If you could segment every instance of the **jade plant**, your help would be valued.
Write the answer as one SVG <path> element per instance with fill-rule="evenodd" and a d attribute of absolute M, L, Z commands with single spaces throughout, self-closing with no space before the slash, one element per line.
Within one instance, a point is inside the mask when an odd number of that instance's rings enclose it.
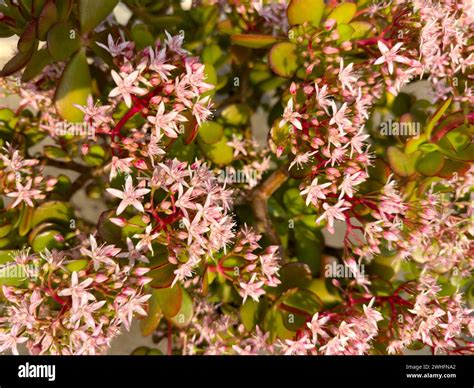
<path fill-rule="evenodd" d="M 0 4 L 0 38 L 17 37 L 17 51 L 0 72 L 0 89 L 16 106 L 0 108 L 0 351 L 17 353 L 23 349 L 32 354 L 106 354 L 116 337 L 138 320 L 142 336 L 151 336 L 154 346 L 137 348 L 133 354 L 398 354 L 421 349 L 437 354 L 473 354 L 474 172 L 474 6 L 470 0 L 353 1 L 287 0 L 164 0 L 7 0 Z"/>

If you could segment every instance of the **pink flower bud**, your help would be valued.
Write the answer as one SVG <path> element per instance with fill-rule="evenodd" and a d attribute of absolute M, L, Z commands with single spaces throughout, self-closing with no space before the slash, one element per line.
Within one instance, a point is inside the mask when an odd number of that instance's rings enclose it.
<path fill-rule="evenodd" d="M 127 223 L 127 220 L 124 218 L 110 218 L 110 221 L 116 225 L 120 227 L 124 227 Z"/>
<path fill-rule="evenodd" d="M 135 160 L 133 164 L 135 168 L 143 170 L 146 170 L 148 168 L 146 162 L 142 159 L 138 160 Z"/>
<path fill-rule="evenodd" d="M 170 94 L 172 93 L 174 89 L 174 85 L 169 83 L 165 85 L 164 90 L 165 94 Z"/>
<path fill-rule="evenodd" d="M 328 55 L 335 54 L 336 54 L 340 51 L 336 48 L 328 46 L 323 49 L 323 53 Z"/>
<path fill-rule="evenodd" d="M 95 277 L 94 281 L 97 283 L 102 283 L 109 279 L 108 278 L 106 275 L 102 274 L 97 274 Z"/>
<path fill-rule="evenodd" d="M 281 157 L 282 154 L 284 150 L 283 146 L 279 146 L 276 151 L 276 155 L 278 158 Z"/>
<path fill-rule="evenodd" d="M 290 93 L 293 95 L 295 95 L 297 91 L 297 87 L 295 82 L 292 82 L 290 86 Z"/>
<path fill-rule="evenodd" d="M 142 276 L 149 272 L 150 270 L 149 268 L 143 267 L 137 267 L 139 268 L 135 268 L 133 272 L 136 276 Z"/>
<path fill-rule="evenodd" d="M 324 24 L 324 28 L 328 31 L 332 30 L 332 28 L 336 25 L 337 21 L 334 19 L 328 19 Z"/>
<path fill-rule="evenodd" d="M 82 155 L 87 155 L 89 151 L 89 144 L 84 143 L 81 147 L 81 151 Z"/>

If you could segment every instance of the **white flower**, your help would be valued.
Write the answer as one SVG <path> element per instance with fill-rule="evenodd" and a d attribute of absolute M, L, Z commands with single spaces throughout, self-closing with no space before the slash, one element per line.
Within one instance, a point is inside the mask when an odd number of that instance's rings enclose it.
<path fill-rule="evenodd" d="M 144 89 L 137 87 L 135 84 L 139 75 L 139 71 L 135 71 L 127 75 L 124 75 L 123 79 L 116 71 L 112 70 L 111 74 L 117 86 L 109 93 L 109 97 L 114 97 L 120 95 L 122 96 L 124 100 L 127 107 L 131 108 L 132 102 L 131 95 L 143 95 L 148 92 Z"/>
<path fill-rule="evenodd" d="M 289 122 L 295 127 L 301 131 L 302 127 L 301 122 L 297 119 L 301 117 L 300 113 L 294 111 L 293 99 L 291 98 L 290 98 L 287 104 L 287 106 L 284 110 L 283 115 L 283 119 L 280 121 L 279 126 L 280 128 L 284 126 L 285 124 Z"/>
<path fill-rule="evenodd" d="M 386 63 L 388 67 L 389 73 L 392 74 L 394 69 L 394 63 L 397 62 L 405 64 L 409 64 L 410 62 L 408 58 L 401 56 L 397 54 L 402 45 L 401 41 L 390 49 L 381 41 L 379 39 L 378 44 L 378 48 L 383 55 L 377 59 L 374 63 L 376 65 Z"/>
<path fill-rule="evenodd" d="M 120 215 L 129 205 L 131 205 L 140 212 L 144 213 L 144 208 L 142 204 L 138 199 L 149 193 L 150 189 L 143 188 L 137 189 L 133 187 L 133 181 L 131 176 L 128 176 L 126 180 L 124 190 L 122 191 L 108 187 L 107 191 L 114 196 L 122 199 L 122 200 L 117 209 L 116 215 Z"/>
<path fill-rule="evenodd" d="M 30 178 L 24 186 L 17 180 L 16 183 L 16 192 L 13 192 L 6 194 L 8 197 L 12 197 L 16 198 L 12 205 L 12 209 L 22 202 L 24 202 L 30 207 L 35 207 L 31 199 L 40 195 L 42 191 L 38 190 L 31 190 L 32 182 Z"/>
<path fill-rule="evenodd" d="M 316 177 L 311 183 L 311 184 L 301 191 L 301 195 L 306 195 L 306 206 L 309 206 L 310 202 L 317 206 L 318 199 L 326 199 L 326 196 L 323 190 L 332 184 L 329 182 L 321 184 L 318 184 L 318 178 Z"/>
<path fill-rule="evenodd" d="M 152 123 L 156 127 L 156 132 L 159 136 L 161 128 L 169 138 L 177 138 L 179 132 L 177 124 L 179 122 L 186 122 L 187 120 L 184 116 L 180 115 L 178 111 L 174 110 L 168 113 L 165 113 L 165 105 L 163 100 L 158 107 L 157 111 L 155 116 L 148 116 L 148 121 Z"/>

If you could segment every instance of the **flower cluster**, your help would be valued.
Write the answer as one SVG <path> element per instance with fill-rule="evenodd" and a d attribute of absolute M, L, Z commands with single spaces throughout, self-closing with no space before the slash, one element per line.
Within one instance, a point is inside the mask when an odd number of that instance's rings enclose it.
<path fill-rule="evenodd" d="M 150 296 L 143 293 L 143 286 L 151 280 L 144 276 L 150 269 L 119 264 L 118 259 L 121 250 L 111 245 L 98 245 L 94 237 L 90 235 L 90 241 L 85 240 L 82 246 L 69 251 L 45 251 L 40 254 L 30 254 L 29 250 L 19 251 L 12 257 L 13 261 L 6 265 L 15 265 L 24 269 L 26 286 L 3 286 L 2 292 L 6 299 L 5 313 L 0 319 L 0 351 L 10 349 L 14 354 L 18 354 L 17 345 L 25 342 L 30 354 L 54 354 L 71 355 L 104 353 L 110 346 L 111 341 L 120 334 L 122 323 L 128 329 L 134 314 L 146 315 L 143 306 Z"/>
<path fill-rule="evenodd" d="M 472 46 L 474 40 L 472 35 L 474 10 L 472 2 L 467 0 L 461 1 L 446 1 L 436 2 L 429 0 L 416 0 L 413 5 L 414 9 L 418 11 L 422 27 L 420 35 L 420 55 L 424 71 L 428 73 L 435 89 L 437 98 L 442 99 L 451 93 L 458 99 L 468 101 L 472 104 L 474 100 L 472 85 L 472 78 L 467 76 L 468 70 L 474 66 L 474 52 Z M 460 86 L 462 93 L 456 92 Z"/>

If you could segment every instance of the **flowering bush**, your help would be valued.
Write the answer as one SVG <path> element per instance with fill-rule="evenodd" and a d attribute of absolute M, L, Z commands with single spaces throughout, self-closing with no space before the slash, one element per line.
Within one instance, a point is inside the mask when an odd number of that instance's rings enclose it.
<path fill-rule="evenodd" d="M 103 354 L 115 338 L 139 318 L 142 335 L 152 335 L 156 348 L 137 347 L 135 354 L 392 354 L 425 348 L 434 353 L 473 354 L 474 258 L 474 140 L 474 6 L 470 0 L 357 1 L 289 0 L 195 0 L 190 2 L 139 0 L 123 0 L 118 8 L 129 10 L 128 21 L 112 13 L 119 0 L 7 1 L 0 5 L 0 37 L 18 36 L 18 52 L 2 67 L 0 85 L 5 97 L 16 98 L 16 109 L 0 109 L 0 285 L 0 350 L 16 353 L 23 343 L 31 354 Z M 87 216 L 84 211 L 93 205 L 104 211 Z"/>

